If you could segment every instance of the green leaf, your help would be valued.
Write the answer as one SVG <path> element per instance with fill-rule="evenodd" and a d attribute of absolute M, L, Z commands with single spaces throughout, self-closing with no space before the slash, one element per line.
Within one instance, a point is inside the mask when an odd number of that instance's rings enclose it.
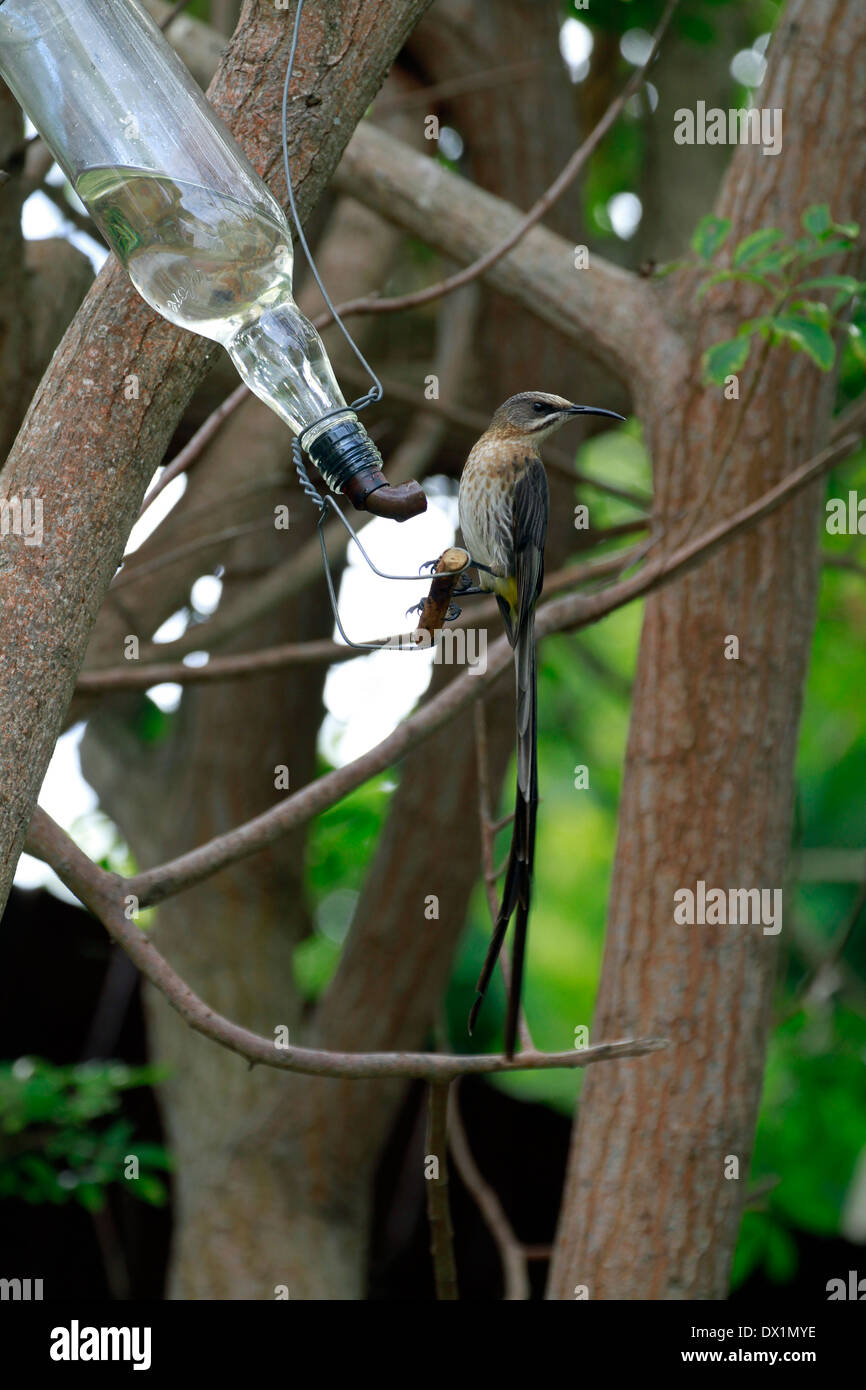
<path fill-rule="evenodd" d="M 655 266 L 652 271 L 652 279 L 661 279 L 679 270 L 690 263 L 685 260 L 673 260 Z"/>
<path fill-rule="evenodd" d="M 167 1189 L 160 1179 L 151 1174 L 142 1174 L 138 1180 L 130 1184 L 130 1190 L 136 1198 L 152 1206 L 165 1206 L 167 1199 Z"/>
<path fill-rule="evenodd" d="M 749 336 L 756 332 L 760 332 L 764 338 L 768 338 L 771 334 L 773 319 L 767 315 L 763 315 L 755 318 L 744 320 L 739 326 L 737 332 L 737 337 Z"/>
<path fill-rule="evenodd" d="M 775 333 L 789 342 L 796 349 L 805 351 L 822 371 L 829 371 L 835 359 L 835 347 L 829 332 L 823 327 L 807 318 L 794 315 L 784 315 L 773 318 L 773 328 Z"/>
<path fill-rule="evenodd" d="M 731 281 L 738 281 L 756 284 L 772 293 L 776 292 L 774 287 L 771 283 L 755 272 L 742 270 L 721 270 L 708 278 L 701 286 L 698 293 L 698 300 L 710 288 L 719 283 Z"/>
<path fill-rule="evenodd" d="M 815 278 L 807 281 L 799 282 L 796 288 L 801 290 L 809 288 L 835 288 L 844 289 L 850 294 L 859 293 L 862 287 L 856 277 L 848 275 L 832 274 Z"/>
<path fill-rule="evenodd" d="M 819 237 L 831 230 L 833 223 L 828 203 L 809 206 L 802 215 L 801 220 L 804 229 L 814 237 Z"/>
<path fill-rule="evenodd" d="M 790 1232 L 779 1224 L 773 1224 L 769 1227 L 765 1258 L 765 1265 L 768 1276 L 773 1283 L 782 1284 L 789 1282 L 797 1268 L 797 1245 Z"/>
<path fill-rule="evenodd" d="M 789 309 L 794 312 L 793 316 L 798 318 L 801 316 L 825 328 L 829 331 L 832 325 L 832 317 L 829 307 L 821 300 L 799 299 L 790 302 Z"/>
<path fill-rule="evenodd" d="M 703 356 L 704 380 L 719 386 L 724 385 L 726 377 L 740 371 L 746 364 L 751 348 L 750 338 L 744 335 L 713 345 Z"/>
<path fill-rule="evenodd" d="M 696 254 L 705 261 L 709 261 L 717 252 L 725 242 L 731 227 L 731 220 L 727 218 L 720 218 L 709 213 L 700 220 L 692 236 L 691 245 Z"/>
<path fill-rule="evenodd" d="M 304 999 L 314 1000 L 324 991 L 333 976 L 340 958 L 341 948 L 337 943 L 318 933 L 314 933 L 298 945 L 293 952 L 292 966 L 295 984 Z"/>
<path fill-rule="evenodd" d="M 805 265 L 806 264 L 850 250 L 852 243 L 850 238 L 833 238 L 805 253 L 802 258 Z"/>
<path fill-rule="evenodd" d="M 797 254 L 796 250 L 790 246 L 782 246 L 775 249 L 760 258 L 754 268 L 764 275 L 781 275 L 782 271 L 794 260 Z"/>
<path fill-rule="evenodd" d="M 79 1204 L 91 1213 L 103 1210 L 106 1204 L 106 1196 L 104 1190 L 97 1183 L 80 1183 L 75 1190 L 75 1197 Z"/>
<path fill-rule="evenodd" d="M 752 233 L 739 242 L 734 253 L 732 265 L 736 268 L 743 268 L 749 266 L 753 266 L 760 261 L 762 256 L 782 238 L 782 230 L 775 228 L 765 228 Z"/>
<path fill-rule="evenodd" d="M 132 1145 L 129 1151 L 137 1157 L 142 1168 L 154 1167 L 165 1170 L 172 1170 L 172 1159 L 163 1145 L 149 1142 L 139 1142 Z"/>

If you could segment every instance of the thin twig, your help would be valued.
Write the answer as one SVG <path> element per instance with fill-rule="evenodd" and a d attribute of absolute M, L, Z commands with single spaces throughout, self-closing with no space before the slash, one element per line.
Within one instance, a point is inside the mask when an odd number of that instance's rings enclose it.
<path fill-rule="evenodd" d="M 826 568 L 832 568 L 847 571 L 866 578 L 866 564 L 858 561 L 851 557 L 843 555 L 822 554 L 822 565 Z"/>
<path fill-rule="evenodd" d="M 601 591 L 590 603 L 586 618 L 590 623 L 612 611 L 610 600 L 617 608 L 639 595 L 644 596 L 669 582 L 672 577 L 686 573 L 736 536 L 753 528 L 779 507 L 814 482 L 834 464 L 849 455 L 860 443 L 860 435 L 852 433 L 822 451 L 754 501 L 711 527 L 694 541 L 679 546 L 673 553 L 647 565 L 639 574 Z M 564 601 L 548 605 L 549 620 L 555 621 L 555 614 Z"/>
<path fill-rule="evenodd" d="M 866 879 L 861 884 L 853 906 L 845 922 L 834 938 L 826 955 L 810 967 L 795 993 L 795 997 L 778 1022 L 783 1023 L 795 1016 L 804 1008 L 817 983 L 837 965 L 852 936 L 866 904 Z"/>
<path fill-rule="evenodd" d="M 46 182 L 42 183 L 38 191 L 52 201 L 62 215 L 69 223 L 101 245 L 106 246 L 105 241 L 100 230 L 87 214 L 83 214 L 71 205 L 65 196 L 62 188 Z"/>
<path fill-rule="evenodd" d="M 448 1157 L 448 1106 L 449 1082 L 431 1082 L 428 1091 L 428 1120 L 425 1163 L 435 1160 L 436 1174 L 425 1173 L 427 1188 L 427 1206 L 436 1293 L 437 1300 L 454 1301 L 458 1299 L 456 1266 L 454 1255 L 449 1196 Z"/>
<path fill-rule="evenodd" d="M 110 585 L 110 591 L 114 592 L 137 582 L 158 570 L 196 553 L 255 532 L 274 528 L 274 515 L 225 528 L 219 531 L 195 537 L 176 547 L 135 563 L 132 557 L 117 574 Z"/>
<path fill-rule="evenodd" d="M 147 663 L 141 665 L 134 663 L 82 672 L 75 687 L 78 694 L 100 693 L 146 689 L 154 685 L 166 683 L 189 685 L 256 677 L 260 673 L 293 666 L 332 664 L 357 658 L 359 654 L 352 648 L 324 639 L 305 643 L 284 644 L 256 652 L 212 658 L 205 666 L 194 666 L 179 662 Z"/>
<path fill-rule="evenodd" d="M 851 431 L 856 431 L 862 434 L 866 428 L 866 390 L 861 395 L 851 402 L 833 419 L 830 429 L 830 441 L 835 442 Z"/>
<path fill-rule="evenodd" d="M 527 1252 L 516 1236 L 496 1193 L 483 1177 L 472 1153 L 460 1112 L 459 1099 L 459 1080 L 452 1086 L 449 1101 L 448 1129 L 451 1153 L 461 1180 L 475 1201 L 498 1249 L 503 1269 L 504 1297 L 506 1301 L 529 1300 L 530 1288 L 527 1266 Z"/>
<path fill-rule="evenodd" d="M 553 71 L 559 64 L 558 59 L 553 62 L 538 58 L 534 58 L 477 71 L 411 90 L 396 96 L 377 100 L 374 113 L 377 118 L 384 113 L 416 107 L 429 108 L 431 104 L 456 96 L 542 75 L 546 69 Z"/>
<path fill-rule="evenodd" d="M 711 499 L 725 474 L 731 455 L 764 373 L 772 344 L 769 339 L 765 343 L 745 397 L 734 419 L 733 427 L 722 450 L 718 463 L 711 462 L 709 466 L 710 478 L 696 502 L 689 507 L 677 521 L 691 518 L 689 526 L 677 537 L 679 544 L 684 544 L 692 534 L 706 505 Z M 773 306 L 770 314 L 776 314 L 787 296 L 783 295 Z"/>
<path fill-rule="evenodd" d="M 246 385 L 242 384 L 233 391 L 207 418 L 187 443 L 164 469 L 143 500 L 139 515 L 143 515 L 157 497 L 173 479 L 189 469 L 199 457 L 205 446 L 218 431 L 228 416 L 234 412 L 251 393 Z"/>
<path fill-rule="evenodd" d="M 679 0 L 669 0 L 657 30 L 647 59 L 632 75 L 621 93 L 610 105 L 586 139 L 565 165 L 558 176 L 527 213 L 504 239 L 467 267 L 422 290 L 387 298 L 365 297 L 352 300 L 338 306 L 337 311 L 341 318 L 354 314 L 387 313 L 425 305 L 467 284 L 483 275 L 517 245 L 527 232 L 547 214 L 581 171 L 601 141 L 615 123 L 630 98 L 640 87 L 657 54 L 660 45 Z M 315 321 L 318 328 L 325 327 L 334 317 L 328 312 Z"/>

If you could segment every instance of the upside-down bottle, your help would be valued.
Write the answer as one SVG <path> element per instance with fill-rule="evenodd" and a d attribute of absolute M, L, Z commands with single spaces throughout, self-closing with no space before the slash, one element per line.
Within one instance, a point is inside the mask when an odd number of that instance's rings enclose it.
<path fill-rule="evenodd" d="M 381 470 L 382 458 L 357 416 L 345 404 L 319 334 L 295 304 L 292 293 L 292 242 L 282 209 L 202 95 L 193 78 L 138 0 L 0 0 L 0 71 L 145 300 L 170 322 L 223 344 L 247 386 L 289 424 L 333 491 L 346 494 L 356 507 L 400 519 L 422 512 L 427 502 L 417 482 L 391 488 Z"/>

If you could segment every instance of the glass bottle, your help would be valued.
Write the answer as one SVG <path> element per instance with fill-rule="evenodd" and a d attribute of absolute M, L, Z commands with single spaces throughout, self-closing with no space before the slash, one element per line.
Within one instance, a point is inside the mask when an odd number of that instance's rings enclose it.
<path fill-rule="evenodd" d="M 381 455 L 355 414 L 345 404 L 319 333 L 296 306 L 292 293 L 292 241 L 284 213 L 147 12 L 134 0 L 0 0 L 0 71 L 145 300 L 170 322 L 223 344 L 246 384 L 292 428 L 334 492 L 345 492 L 356 507 L 403 519 L 425 509 L 425 496 L 416 482 L 391 489 L 381 470 Z"/>

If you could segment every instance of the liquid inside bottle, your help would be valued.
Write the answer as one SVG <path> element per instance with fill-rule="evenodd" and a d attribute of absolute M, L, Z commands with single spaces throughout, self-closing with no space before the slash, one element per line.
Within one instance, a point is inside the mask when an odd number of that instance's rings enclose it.
<path fill-rule="evenodd" d="M 286 221 L 276 201 L 242 202 L 219 191 L 132 167 L 92 167 L 76 179 L 75 188 L 144 299 L 172 323 L 224 344 L 246 384 L 298 432 L 327 412 L 345 404 L 318 333 L 297 307 L 292 296 L 292 246 Z"/>

